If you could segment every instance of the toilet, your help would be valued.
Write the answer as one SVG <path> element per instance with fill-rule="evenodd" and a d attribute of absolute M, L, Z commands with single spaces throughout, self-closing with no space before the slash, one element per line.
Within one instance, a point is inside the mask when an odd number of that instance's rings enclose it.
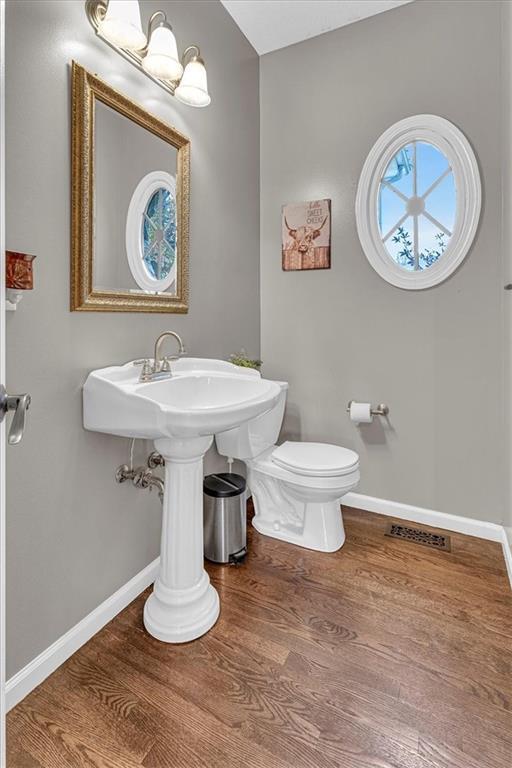
<path fill-rule="evenodd" d="M 326 552 L 335 552 L 346 541 L 340 505 L 341 498 L 356 487 L 359 481 L 359 456 L 353 451 L 339 446 L 322 443 L 286 441 L 277 447 L 276 442 L 282 425 L 288 384 L 280 381 L 281 394 L 277 404 L 267 413 L 226 432 L 216 435 L 217 448 L 220 454 L 229 458 L 242 460 L 246 463 L 248 485 L 252 494 L 255 512 L 252 525 L 262 534 L 306 548 Z"/>

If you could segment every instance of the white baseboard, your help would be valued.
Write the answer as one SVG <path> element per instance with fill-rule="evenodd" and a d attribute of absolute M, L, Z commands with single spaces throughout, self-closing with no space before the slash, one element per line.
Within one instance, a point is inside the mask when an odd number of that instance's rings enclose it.
<path fill-rule="evenodd" d="M 153 583 L 157 575 L 159 566 L 159 558 L 157 558 L 56 641 L 6 682 L 5 690 L 7 711 L 17 704 L 110 621 L 142 592 Z"/>
<path fill-rule="evenodd" d="M 497 524 L 440 512 L 402 503 L 385 500 L 357 493 L 347 493 L 341 501 L 345 505 L 385 515 L 415 522 L 493 541 L 502 542 L 503 538 L 503 527 Z"/>
<path fill-rule="evenodd" d="M 344 505 L 396 518 L 410 521 L 501 543 L 510 583 L 512 588 L 512 553 L 505 529 L 502 525 L 427 509 L 402 503 L 382 499 L 357 493 L 348 493 L 341 499 Z"/>

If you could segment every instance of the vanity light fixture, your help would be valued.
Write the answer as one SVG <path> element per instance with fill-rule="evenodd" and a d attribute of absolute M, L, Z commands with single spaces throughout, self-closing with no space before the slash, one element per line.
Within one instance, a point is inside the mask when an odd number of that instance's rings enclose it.
<path fill-rule="evenodd" d="M 98 25 L 99 34 L 112 44 L 130 50 L 141 50 L 147 45 L 147 39 L 142 29 L 140 10 L 138 0 L 110 0 Z"/>
<path fill-rule="evenodd" d="M 175 35 L 164 11 L 158 10 L 150 18 L 146 35 L 143 31 L 138 0 L 86 0 L 85 6 L 88 19 L 98 36 L 140 70 L 183 103 L 195 107 L 206 107 L 211 100 L 207 87 L 206 68 L 198 47 L 193 45 L 186 48 L 180 61 Z"/>
<path fill-rule="evenodd" d="M 171 26 L 167 21 L 165 15 L 162 11 L 158 11 L 152 15 L 149 23 L 150 35 L 147 52 L 142 61 L 142 66 L 145 71 L 157 78 L 175 81 L 180 79 L 183 73 L 183 67 L 179 60 L 176 40 Z M 159 16 L 161 21 L 156 22 Z"/>
<path fill-rule="evenodd" d="M 209 105 L 211 100 L 207 87 L 207 76 L 204 61 L 201 57 L 198 46 L 189 46 L 185 51 L 183 55 L 184 62 L 189 54 L 190 56 L 189 60 L 186 64 L 184 72 L 180 82 L 175 91 L 176 98 L 183 103 L 197 107 L 204 107 Z M 197 51 L 192 56 L 192 51 Z"/>

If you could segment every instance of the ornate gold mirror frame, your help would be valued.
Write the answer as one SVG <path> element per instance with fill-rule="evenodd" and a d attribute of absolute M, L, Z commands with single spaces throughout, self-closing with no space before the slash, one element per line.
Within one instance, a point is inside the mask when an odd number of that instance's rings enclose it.
<path fill-rule="evenodd" d="M 71 241 L 71 311 L 106 311 L 187 313 L 188 307 L 189 271 L 188 267 L 189 217 L 190 142 L 186 137 L 116 91 L 73 61 L 72 66 L 72 160 Z M 95 100 L 98 100 L 170 144 L 177 150 L 176 206 L 178 263 L 176 293 L 172 295 L 156 294 L 139 295 L 128 292 L 115 292 L 93 289 L 94 232 L 94 146 Z"/>

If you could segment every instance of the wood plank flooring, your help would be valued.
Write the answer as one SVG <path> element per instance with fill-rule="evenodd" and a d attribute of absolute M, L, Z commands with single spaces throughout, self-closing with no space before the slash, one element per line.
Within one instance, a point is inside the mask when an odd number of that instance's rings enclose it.
<path fill-rule="evenodd" d="M 284 768 L 512 768 L 512 600 L 500 544 L 451 533 L 452 552 L 443 552 L 383 536 L 390 519 L 344 507 L 347 543 L 334 555 L 311 552 L 264 537 L 250 529 L 249 555 L 244 565 L 236 567 L 207 566 L 221 599 L 221 616 L 216 626 L 199 641 L 171 647 L 148 636 L 142 628 L 142 609 L 147 593 L 139 597 L 8 715 L 8 768 Z"/>

